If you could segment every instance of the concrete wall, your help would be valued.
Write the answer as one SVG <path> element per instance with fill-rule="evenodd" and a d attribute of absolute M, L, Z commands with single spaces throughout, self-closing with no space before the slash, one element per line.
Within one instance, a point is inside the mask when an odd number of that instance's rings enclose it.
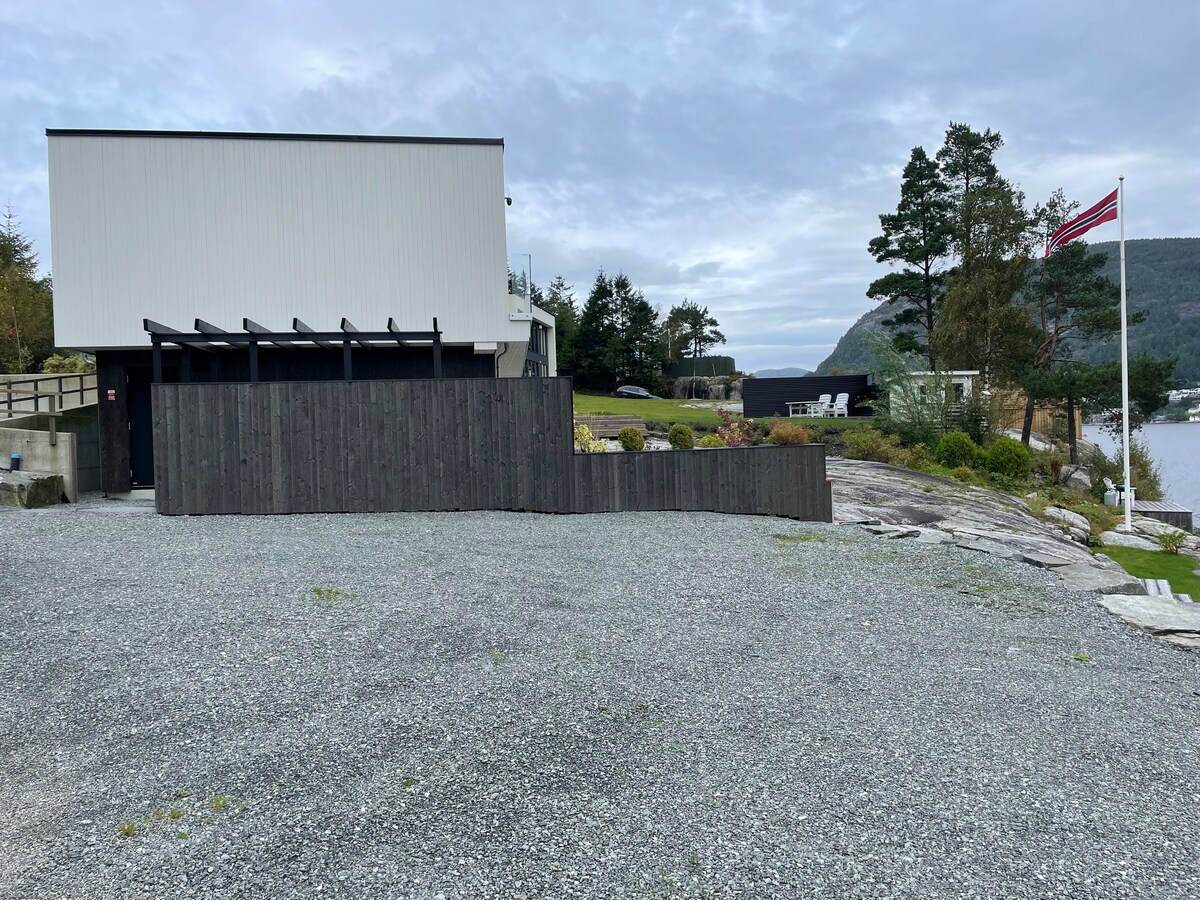
<path fill-rule="evenodd" d="M 21 470 L 26 471 L 59 474 L 63 476 L 65 493 L 69 502 L 76 502 L 78 495 L 75 434 L 60 432 L 57 436 L 55 444 L 51 445 L 49 432 L 0 426 L 0 459 L 7 468 L 12 454 L 17 453 L 21 455 Z"/>
<path fill-rule="evenodd" d="M 79 492 L 101 490 L 99 431 L 96 408 L 92 406 L 69 411 L 57 417 L 57 446 L 49 445 L 49 431 L 50 415 L 32 415 L 0 421 L 0 447 L 12 447 L 4 450 L 0 462 L 6 467 L 12 453 L 22 453 L 22 469 L 28 471 L 45 471 L 63 475 L 68 485 L 69 499 L 74 503 Z M 74 448 L 69 456 L 58 445 L 72 443 Z"/>

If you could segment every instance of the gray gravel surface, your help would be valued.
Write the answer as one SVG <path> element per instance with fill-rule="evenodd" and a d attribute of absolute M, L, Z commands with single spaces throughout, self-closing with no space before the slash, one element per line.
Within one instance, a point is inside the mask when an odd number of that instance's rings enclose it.
<path fill-rule="evenodd" d="M 576 517 L 486 513 L 169 519 L 111 501 L 0 516 L 0 898 L 166 897 L 1195 897 L 1200 887 L 1200 656 L 1171 649 L 1109 617 L 1090 595 L 1062 591 L 1047 572 L 949 546 L 875 540 L 857 529 L 748 517 L 654 513 Z"/>

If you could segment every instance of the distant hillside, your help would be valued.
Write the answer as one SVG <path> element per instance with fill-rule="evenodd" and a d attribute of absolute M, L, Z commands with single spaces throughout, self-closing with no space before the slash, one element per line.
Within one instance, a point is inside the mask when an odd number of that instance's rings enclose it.
<path fill-rule="evenodd" d="M 1129 330 L 1130 353 L 1148 352 L 1156 356 L 1178 355 L 1179 359 L 1176 375 L 1191 384 L 1200 381 L 1200 238 L 1169 238 L 1126 241 L 1126 260 L 1128 300 L 1131 310 L 1150 310 L 1147 321 Z M 878 365 L 865 337 L 870 331 L 883 332 L 882 320 L 893 314 L 889 308 L 881 305 L 867 312 L 842 336 L 832 354 L 817 367 L 815 374 L 826 375 L 835 367 L 844 372 L 870 372 Z M 1115 339 L 1104 345 L 1082 348 L 1076 357 L 1092 363 L 1119 357 L 1119 341 Z M 1115 282 L 1119 281 L 1119 247 L 1117 241 L 1092 244 L 1094 250 L 1110 254 L 1104 271 Z"/>
<path fill-rule="evenodd" d="M 765 369 L 754 372 L 754 376 L 760 378 L 789 377 L 800 377 L 809 374 L 809 370 L 795 367 L 786 367 L 788 368 Z"/>

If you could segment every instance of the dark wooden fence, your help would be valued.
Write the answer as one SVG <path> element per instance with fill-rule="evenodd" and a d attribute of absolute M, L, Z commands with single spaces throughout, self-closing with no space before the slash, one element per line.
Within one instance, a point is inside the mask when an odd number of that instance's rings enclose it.
<path fill-rule="evenodd" d="M 832 521 L 832 508 L 823 445 L 710 450 L 581 455 L 573 452 L 570 378 L 525 378 L 153 385 L 153 422 L 157 510 L 165 514 L 245 514 L 459 510 L 520 510 L 558 513 L 639 510 L 704 510 Z"/>

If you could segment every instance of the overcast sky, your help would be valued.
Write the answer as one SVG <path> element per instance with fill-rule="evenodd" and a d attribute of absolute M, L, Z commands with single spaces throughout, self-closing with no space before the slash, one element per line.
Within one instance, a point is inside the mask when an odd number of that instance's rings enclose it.
<path fill-rule="evenodd" d="M 901 170 L 915 144 L 935 152 L 950 120 L 1002 132 L 1001 170 L 1037 201 L 1059 186 L 1088 206 L 1127 176 L 1127 237 L 1200 236 L 1200 4 L 1193 0 L 990 2 L 710 2 L 503 3 L 444 0 L 435 3 L 281 2 L 77 2 L 0 0 L 0 201 L 10 202 L 46 266 L 50 266 L 45 127 L 148 128 L 504 137 L 510 252 L 531 252 L 536 280 L 543 285 L 560 272 L 585 296 L 598 267 L 626 273 L 663 312 L 686 297 L 706 305 L 717 316 L 740 368 L 816 367 L 851 323 L 871 306 L 864 288 L 884 271 L 865 252 L 882 212 L 895 208 Z M 1115 224 L 1092 233 L 1097 240 L 1116 239 Z"/>

